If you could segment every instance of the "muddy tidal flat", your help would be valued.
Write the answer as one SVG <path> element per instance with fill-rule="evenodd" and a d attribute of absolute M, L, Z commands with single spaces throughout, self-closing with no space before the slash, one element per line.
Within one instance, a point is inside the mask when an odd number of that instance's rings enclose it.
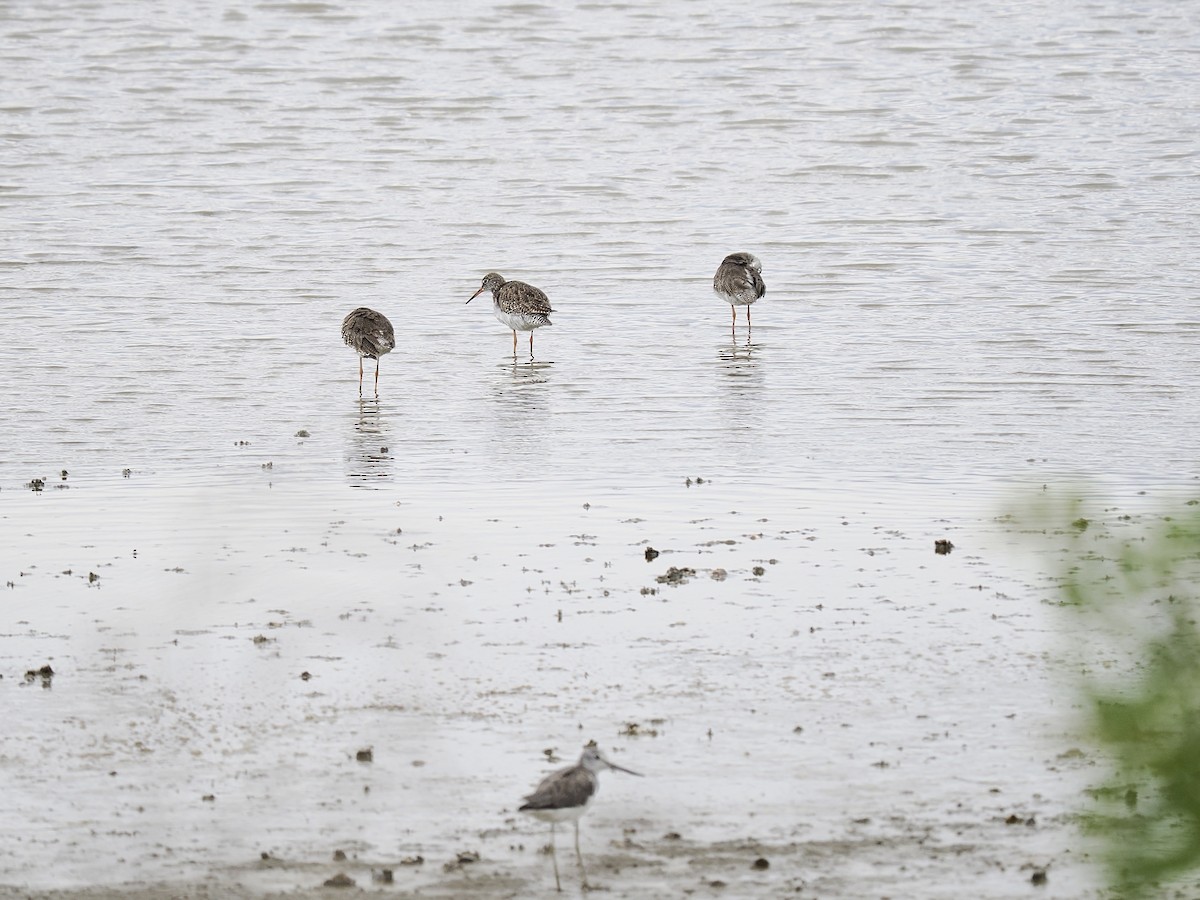
<path fill-rule="evenodd" d="M 0 897 L 320 897 L 337 890 L 422 898 L 554 896 L 547 827 L 515 811 L 542 774 L 574 760 L 588 739 L 643 779 L 608 772 L 580 831 L 591 887 L 613 897 L 960 897 L 966 883 L 978 897 L 1099 897 L 1097 874 L 1076 815 L 1103 766 L 1079 740 L 1051 583 L 1023 558 L 1008 524 L 977 510 L 999 505 L 995 495 L 774 491 L 747 502 L 721 483 L 674 481 L 644 491 L 563 492 L 527 486 L 450 492 L 249 484 L 221 489 L 130 478 L 60 490 L 0 490 L 0 537 L 7 625 L 0 648 L 6 814 L 0 825 Z M 581 891 L 568 825 L 558 835 L 564 889 Z"/>

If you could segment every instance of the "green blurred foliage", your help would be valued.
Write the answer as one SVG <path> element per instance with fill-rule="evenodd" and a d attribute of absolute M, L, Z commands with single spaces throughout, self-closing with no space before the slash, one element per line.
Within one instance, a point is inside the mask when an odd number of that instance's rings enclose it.
<path fill-rule="evenodd" d="M 1160 897 L 1164 886 L 1200 868 L 1200 637 L 1197 586 L 1200 582 L 1200 507 L 1192 500 L 1166 512 L 1123 515 L 1114 509 L 1097 510 L 1076 499 L 1043 502 L 1036 517 L 1044 529 L 1067 539 L 1060 587 L 1064 605 L 1073 611 L 1068 626 L 1072 661 L 1079 663 L 1085 705 L 1101 755 L 1113 759 L 1116 768 L 1104 785 L 1091 792 L 1095 802 L 1087 818 L 1088 829 L 1102 840 L 1111 888 L 1122 898 Z"/>

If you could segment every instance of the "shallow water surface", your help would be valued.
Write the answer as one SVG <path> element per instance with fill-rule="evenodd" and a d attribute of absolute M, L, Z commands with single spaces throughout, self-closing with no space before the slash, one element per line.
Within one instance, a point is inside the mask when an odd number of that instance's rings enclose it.
<path fill-rule="evenodd" d="M 1196 103 L 1191 99 L 1198 11 L 1188 3 L 1094 3 L 1049 13 L 1040 4 L 752 3 L 729 16 L 689 5 L 626 6 L 463 3 L 451 17 L 440 4 L 190 4 L 177 15 L 153 15 L 139 4 L 16 5 L 0 27 L 5 63 L 3 233 L 3 479 L 67 470 L 209 472 L 272 462 L 304 427 L 321 449 L 289 460 L 306 477 L 327 475 L 357 416 L 354 357 L 339 343 L 340 317 L 364 303 L 392 318 L 401 343 L 384 361 L 377 424 L 391 429 L 396 471 L 441 480 L 632 478 L 666 472 L 770 479 L 1006 477 L 1033 469 L 1169 479 L 1193 470 L 1197 424 Z M 490 268 L 543 287 L 558 312 L 536 338 L 537 362 L 508 357 L 510 336 L 470 294 Z M 762 257 L 769 294 L 755 309 L 754 336 L 729 337 L 728 311 L 708 286 L 720 258 L 738 248 Z M 235 440 L 255 449 L 231 457 Z"/>

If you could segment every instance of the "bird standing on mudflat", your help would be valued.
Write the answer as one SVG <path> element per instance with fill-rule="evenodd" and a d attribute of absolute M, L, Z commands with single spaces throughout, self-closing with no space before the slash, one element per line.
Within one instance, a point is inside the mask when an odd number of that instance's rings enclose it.
<path fill-rule="evenodd" d="M 513 354 L 516 355 L 517 331 L 530 331 L 530 355 L 533 356 L 533 330 L 544 325 L 552 325 L 548 317 L 552 311 L 547 295 L 539 289 L 520 281 L 506 281 L 502 275 L 492 272 L 484 276 L 480 288 L 468 299 L 468 303 L 486 290 L 491 290 L 493 297 L 493 310 L 497 319 L 513 331 Z"/>
<path fill-rule="evenodd" d="M 371 308 L 361 307 L 349 313 L 345 318 L 342 325 L 342 336 L 345 343 L 357 352 L 359 357 L 360 395 L 362 388 L 363 369 L 362 362 L 363 358 L 376 359 L 375 390 L 378 395 L 379 358 L 395 348 L 395 340 L 393 326 L 385 316 Z"/>
<path fill-rule="evenodd" d="M 763 296 L 766 291 L 765 284 L 761 276 L 762 263 L 755 255 L 745 252 L 738 252 L 726 256 L 717 270 L 713 280 L 713 289 L 718 298 L 731 305 L 732 321 L 731 329 L 736 336 L 736 307 L 745 305 L 748 330 L 748 335 L 751 327 L 750 305 Z"/>
<path fill-rule="evenodd" d="M 579 821 L 598 789 L 598 772 L 608 768 L 640 777 L 638 773 L 609 762 L 601 753 L 595 742 L 591 741 L 585 747 L 577 764 L 555 771 L 540 782 L 534 792 L 528 795 L 519 810 L 551 824 L 551 847 L 557 890 L 562 892 L 554 841 L 556 823 L 564 821 L 573 821 L 575 830 L 575 847 L 584 890 L 589 888 L 579 845 Z"/>

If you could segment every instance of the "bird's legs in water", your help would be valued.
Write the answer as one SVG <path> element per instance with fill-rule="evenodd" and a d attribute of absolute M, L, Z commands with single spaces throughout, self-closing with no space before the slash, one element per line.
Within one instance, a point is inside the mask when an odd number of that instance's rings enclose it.
<path fill-rule="evenodd" d="M 557 863 L 555 844 L 555 836 L 556 824 L 551 821 L 551 842 L 552 858 L 556 883 L 556 890 L 561 893 L 561 885 Z"/>
<path fill-rule="evenodd" d="M 575 848 L 582 881 L 582 886 L 585 891 L 589 889 L 586 873 L 579 845 L 579 822 L 577 818 L 574 823 L 575 827 Z"/>
<path fill-rule="evenodd" d="M 533 345 L 534 333 L 531 329 L 530 334 L 530 355 L 532 361 L 533 355 Z"/>
<path fill-rule="evenodd" d="M 360 396 L 362 391 L 363 369 L 362 360 L 362 356 L 360 353 L 359 358 L 359 371 L 360 377 L 359 388 Z"/>
<path fill-rule="evenodd" d="M 376 361 L 375 384 L 375 393 L 377 397 L 378 395 L 379 368 L 379 360 L 377 356 Z"/>
<path fill-rule="evenodd" d="M 516 357 L 517 351 L 517 334 L 515 329 L 512 330 L 513 338 L 513 356 Z"/>

